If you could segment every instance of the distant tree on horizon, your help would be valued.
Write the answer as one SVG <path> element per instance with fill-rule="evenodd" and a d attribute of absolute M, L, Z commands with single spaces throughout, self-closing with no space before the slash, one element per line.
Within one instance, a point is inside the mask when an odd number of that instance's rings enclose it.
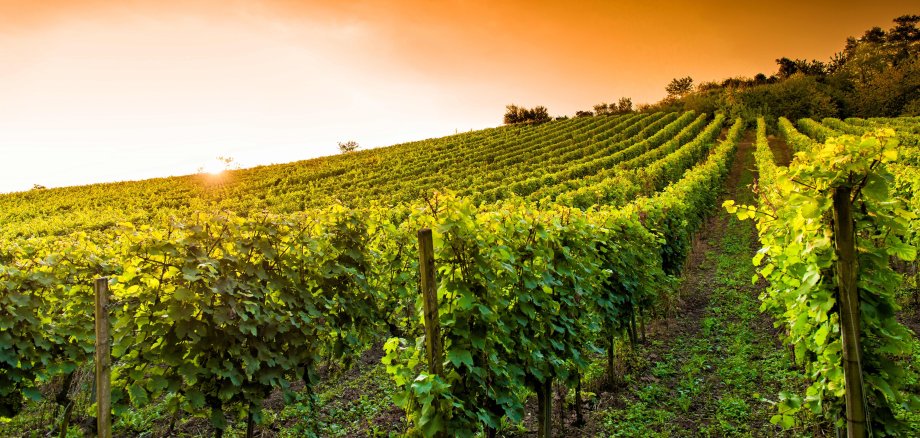
<path fill-rule="evenodd" d="M 689 76 L 681 78 L 675 78 L 666 86 L 666 90 L 669 99 L 676 99 L 681 98 L 693 91 L 693 79 Z"/>
<path fill-rule="evenodd" d="M 338 147 L 341 153 L 345 154 L 348 153 L 353 152 L 361 146 L 355 141 L 348 141 L 346 142 L 338 142 Z"/>
<path fill-rule="evenodd" d="M 777 75 L 781 78 L 788 78 L 797 73 L 801 73 L 806 75 L 819 76 L 823 76 L 827 74 L 827 67 L 823 62 L 816 60 L 809 61 L 804 59 L 797 59 L 793 60 L 786 57 L 783 57 L 776 60 L 779 67 Z"/>
<path fill-rule="evenodd" d="M 593 106 L 593 111 L 579 111 L 576 113 L 576 117 L 589 117 L 595 115 L 613 115 L 629 113 L 633 111 L 632 99 L 627 97 L 621 97 L 617 103 L 609 103 L 603 102 Z"/>
<path fill-rule="evenodd" d="M 529 117 L 530 115 L 530 121 L 534 123 L 543 123 L 551 120 L 547 108 L 543 106 L 536 106 L 530 110 Z"/>
<path fill-rule="evenodd" d="M 866 31 L 859 41 L 864 42 L 877 44 L 884 43 L 886 39 L 886 32 L 880 27 L 876 26 Z"/>
<path fill-rule="evenodd" d="M 223 164 L 225 170 L 238 169 L 240 168 L 239 164 L 234 164 L 235 160 L 233 157 L 227 156 L 217 156 L 217 160 Z"/>
<path fill-rule="evenodd" d="M 920 24 L 920 15 L 905 15 L 895 18 L 893 21 L 896 25 L 888 32 L 887 37 L 888 42 L 893 43 L 907 43 L 907 44 L 920 41 L 920 28 L 918 28 L 918 24 Z"/>
<path fill-rule="evenodd" d="M 537 124 L 546 122 L 551 120 L 547 108 L 543 106 L 538 106 L 528 109 L 524 107 L 520 107 L 514 104 L 507 105 L 503 120 L 504 124 L 511 124 L 528 123 Z"/>

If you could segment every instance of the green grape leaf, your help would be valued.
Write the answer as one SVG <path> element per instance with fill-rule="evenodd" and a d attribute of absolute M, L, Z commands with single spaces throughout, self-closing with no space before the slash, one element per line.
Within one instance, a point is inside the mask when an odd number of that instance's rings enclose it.
<path fill-rule="evenodd" d="M 889 196 L 889 193 L 887 181 L 876 173 L 871 173 L 866 177 L 866 182 L 862 189 L 862 193 L 866 195 L 867 198 L 877 202 L 882 202 L 888 200 Z"/>
<path fill-rule="evenodd" d="M 464 364 L 471 369 L 473 368 L 473 361 L 471 353 L 467 350 L 455 350 L 453 349 L 448 352 L 447 359 L 456 367 L 460 367 L 460 364 Z"/>

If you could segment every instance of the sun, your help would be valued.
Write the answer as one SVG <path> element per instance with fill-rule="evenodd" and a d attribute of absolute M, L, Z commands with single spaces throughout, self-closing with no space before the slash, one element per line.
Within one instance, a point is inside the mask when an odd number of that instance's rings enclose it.
<path fill-rule="evenodd" d="M 225 163 L 215 160 L 207 163 L 203 165 L 198 168 L 198 173 L 203 173 L 213 175 L 218 175 L 222 174 L 225 170 Z"/>
<path fill-rule="evenodd" d="M 197 172 L 201 174 L 209 174 L 215 176 L 223 174 L 227 170 L 234 168 L 239 169 L 239 165 L 235 163 L 234 158 L 220 156 L 199 167 Z"/>

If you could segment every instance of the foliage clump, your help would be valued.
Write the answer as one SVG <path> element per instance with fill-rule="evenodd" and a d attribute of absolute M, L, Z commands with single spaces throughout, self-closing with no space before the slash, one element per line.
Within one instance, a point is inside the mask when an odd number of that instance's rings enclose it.
<path fill-rule="evenodd" d="M 547 122 L 551 120 L 547 108 L 543 106 L 537 106 L 529 109 L 524 107 L 520 107 L 514 104 L 506 105 L 506 111 L 504 117 L 504 124 L 538 124 Z"/>
<path fill-rule="evenodd" d="M 915 261 L 917 249 L 909 243 L 912 222 L 918 216 L 905 208 L 902 196 L 891 183 L 894 179 L 891 170 L 900 156 L 894 130 L 882 129 L 868 132 L 860 137 L 849 135 L 828 138 L 825 142 L 802 146 L 788 168 L 775 166 L 766 139 L 764 123 L 761 118 L 758 131 L 758 164 L 761 169 L 759 206 L 735 205 L 734 201 L 726 201 L 725 208 L 742 219 L 755 219 L 763 247 L 752 260 L 770 286 L 761 296 L 763 309 L 787 326 L 783 341 L 793 348 L 795 361 L 803 367 L 811 383 L 804 394 L 781 393 L 777 413 L 771 420 L 788 428 L 794 425 L 797 413 L 805 409 L 843 426 L 846 388 L 839 288 L 840 249 L 835 246 L 834 192 L 845 188 L 853 213 L 858 253 L 857 284 L 860 310 L 862 371 L 871 431 L 877 436 L 898 436 L 906 431 L 900 411 L 920 409 L 920 400 L 905 392 L 905 382 L 913 380 L 903 362 L 911 354 L 913 334 L 897 321 L 896 293 L 903 278 L 890 267 L 892 258 Z"/>
<path fill-rule="evenodd" d="M 776 59 L 777 72 L 770 76 L 760 73 L 752 78 L 736 77 L 717 82 L 711 81 L 701 83 L 694 88 L 691 77 L 675 78 L 665 87 L 668 97 L 656 104 L 643 109 L 648 111 L 673 110 L 691 110 L 710 113 L 721 110 L 734 117 L 740 116 L 752 119 L 759 115 L 765 115 L 772 119 L 781 116 L 797 119 L 805 117 L 820 119 L 826 117 L 888 117 L 920 115 L 920 15 L 905 15 L 893 19 L 894 26 L 886 31 L 877 27 L 868 30 L 860 37 L 848 37 L 844 48 L 826 61 L 783 57 Z"/>

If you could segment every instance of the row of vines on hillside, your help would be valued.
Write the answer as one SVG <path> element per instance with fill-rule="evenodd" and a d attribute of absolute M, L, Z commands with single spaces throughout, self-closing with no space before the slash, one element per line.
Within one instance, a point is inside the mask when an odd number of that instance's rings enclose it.
<path fill-rule="evenodd" d="M 588 365 L 587 356 L 606 347 L 610 355 L 617 339 L 627 334 L 638 310 L 658 301 L 668 291 L 669 275 L 678 273 L 688 252 L 690 235 L 700 226 L 707 210 L 714 204 L 744 126 L 739 119 L 705 162 L 687 172 L 682 179 L 649 198 L 641 198 L 622 208 L 604 208 L 586 211 L 559 206 L 541 211 L 522 201 L 505 204 L 499 209 L 480 210 L 466 200 L 447 198 L 430 205 L 439 273 L 442 278 L 438 292 L 446 358 L 443 376 L 416 370 L 424 355 L 424 338 L 391 338 L 386 345 L 385 364 L 403 391 L 399 399 L 418 428 L 427 437 L 447 430 L 456 436 L 471 436 L 481 430 L 488 432 L 498 428 L 503 417 L 520 422 L 527 394 L 534 392 L 539 395 L 556 381 L 575 386 Z"/>
<path fill-rule="evenodd" d="M 110 276 L 115 414 L 162 399 L 173 410 L 208 416 L 218 433 L 227 426 L 227 417 L 258 423 L 263 400 L 278 388 L 291 398 L 296 381 L 314 389 L 320 359 L 347 361 L 379 340 L 392 336 L 385 359 L 398 382 L 404 385 L 403 404 L 417 428 L 427 435 L 442 429 L 467 433 L 498 427 L 502 417 L 520 420 L 525 393 L 556 382 L 577 383 L 591 352 L 613 349 L 615 341 L 632 329 L 639 309 L 653 305 L 683 264 L 691 234 L 714 201 L 744 124 L 737 120 L 722 143 L 709 147 L 724 118 L 704 127 L 703 119 L 688 115 L 666 132 L 687 141 L 700 132 L 689 148 L 669 146 L 668 152 L 648 158 L 649 168 L 670 176 L 691 168 L 663 190 L 619 208 L 580 209 L 558 204 L 541 205 L 519 198 L 478 206 L 468 198 L 438 195 L 421 204 L 353 209 L 339 206 L 293 214 L 251 213 L 244 215 L 213 209 L 153 220 L 151 224 L 117 223 L 104 234 L 91 232 L 8 241 L 0 244 L 0 300 L 4 342 L 0 344 L 0 415 L 11 416 L 22 408 L 22 397 L 38 398 L 37 386 L 86 364 L 94 346 L 92 280 L 98 276 Z M 440 315 L 447 355 L 445 376 L 411 375 L 419 357 L 420 314 L 416 230 L 434 228 L 440 287 Z M 649 134 L 658 145 L 668 138 Z"/>
<path fill-rule="evenodd" d="M 918 400 L 904 392 L 905 369 L 900 362 L 911 353 L 910 332 L 897 321 L 895 293 L 902 279 L 891 267 L 890 259 L 915 260 L 917 248 L 908 241 L 917 215 L 904 205 L 905 194 L 892 184 L 899 157 L 895 132 L 889 129 L 871 130 L 861 136 L 830 136 L 830 128 L 803 121 L 799 124 L 815 137 L 824 137 L 825 143 L 811 142 L 781 118 L 780 129 L 799 152 L 788 168 L 776 166 L 768 145 L 764 121 L 758 120 L 756 157 L 761 176 L 758 184 L 759 204 L 739 206 L 728 200 L 724 207 L 742 219 L 755 218 L 763 247 L 753 261 L 762 266 L 758 273 L 769 281 L 769 288 L 762 294 L 763 308 L 786 326 L 784 341 L 794 348 L 794 359 L 803 366 L 811 383 L 805 394 L 780 394 L 779 411 L 772 421 L 791 427 L 799 410 L 807 409 L 858 435 L 865 427 L 876 436 L 893 436 L 904 432 L 903 410 L 916 409 Z M 854 266 L 858 299 L 855 322 L 846 322 L 848 266 Z M 860 393 L 862 387 L 867 395 L 867 421 L 860 417 L 860 408 L 850 400 L 844 403 L 845 396 Z M 855 227 L 854 259 L 848 258 L 846 225 Z M 861 363 L 861 371 L 854 374 L 847 364 Z M 852 222 L 845 219 L 847 211 L 852 211 Z M 844 335 L 853 327 L 857 336 Z"/>

